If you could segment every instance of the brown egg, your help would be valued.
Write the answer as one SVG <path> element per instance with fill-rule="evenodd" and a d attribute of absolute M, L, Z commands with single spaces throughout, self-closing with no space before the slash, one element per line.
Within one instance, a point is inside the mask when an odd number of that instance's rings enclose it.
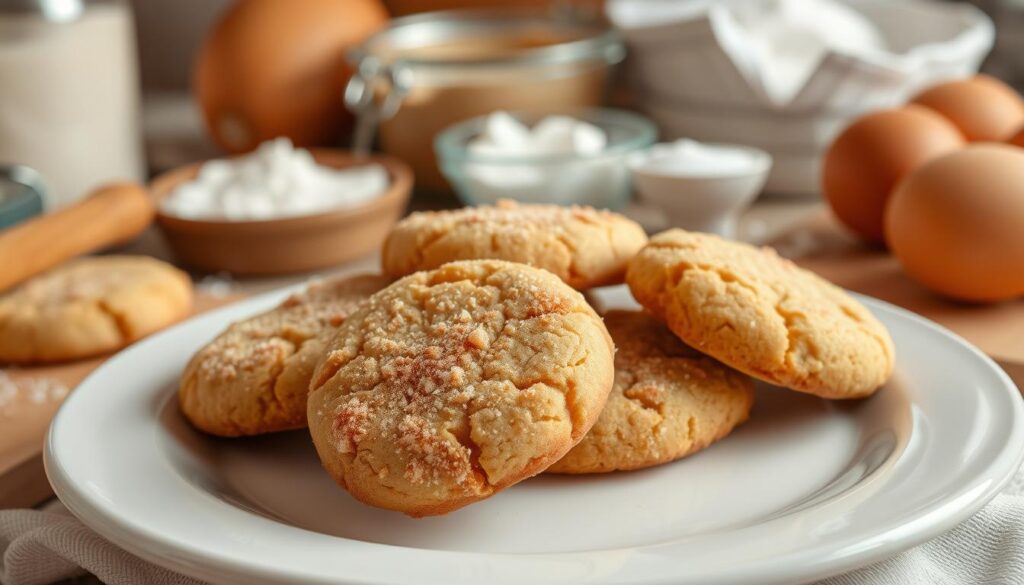
<path fill-rule="evenodd" d="M 387 14 L 379 0 L 239 0 L 230 8 L 213 28 L 200 52 L 195 71 L 194 89 L 208 128 L 215 141 L 230 153 L 250 150 L 265 140 L 285 135 L 299 146 L 333 145 L 351 128 L 352 120 L 343 103 L 343 92 L 351 71 L 346 62 L 346 52 L 387 22 Z"/>
<path fill-rule="evenodd" d="M 940 84 L 926 90 L 914 98 L 912 102 L 932 109 L 949 119 L 964 135 L 969 142 L 986 141 L 1005 141 L 1024 124 L 1024 99 L 1008 85 L 993 77 L 986 75 L 979 75 L 972 78 Z"/>
<path fill-rule="evenodd" d="M 880 244 L 884 243 L 883 217 L 886 204 L 893 188 L 908 173 L 929 160 L 961 148 L 964 144 L 963 137 L 951 123 L 928 109 L 918 106 L 909 106 L 900 109 L 879 111 L 861 117 L 842 132 L 826 152 L 823 170 L 823 192 L 834 212 L 841 222 L 868 241 Z"/>
<path fill-rule="evenodd" d="M 895 190 L 886 213 L 886 236 L 891 249 L 910 276 L 931 289 L 953 298 L 970 301 L 997 301 L 1021 296 L 1024 292 L 1024 151 L 1009 145 L 986 144 L 971 146 L 928 163 L 907 177 Z"/>

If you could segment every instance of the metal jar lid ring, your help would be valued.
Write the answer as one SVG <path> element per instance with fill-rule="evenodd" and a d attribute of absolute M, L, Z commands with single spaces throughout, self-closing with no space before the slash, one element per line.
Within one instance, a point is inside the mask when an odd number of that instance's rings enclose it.
<path fill-rule="evenodd" d="M 346 86 L 344 96 L 345 104 L 357 117 L 353 140 L 353 148 L 357 154 L 365 154 L 370 152 L 374 133 L 379 122 L 390 118 L 396 114 L 411 88 L 413 71 L 400 62 L 384 65 L 374 56 L 363 54 L 358 57 L 359 67 Z M 390 87 L 379 102 L 375 98 L 375 89 L 379 83 Z"/>

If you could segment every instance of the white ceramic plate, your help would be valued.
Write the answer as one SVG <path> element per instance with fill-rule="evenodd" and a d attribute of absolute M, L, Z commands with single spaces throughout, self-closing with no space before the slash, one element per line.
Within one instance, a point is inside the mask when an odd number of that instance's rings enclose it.
<path fill-rule="evenodd" d="M 1022 401 L 1008 377 L 974 347 L 928 321 L 878 301 L 863 299 L 893 333 L 898 355 L 895 379 L 872 399 L 840 404 L 770 387 L 760 387 L 752 419 L 724 441 L 690 458 L 649 470 L 592 477 L 537 477 L 447 516 L 417 520 L 355 502 L 323 472 L 304 431 L 246 440 L 219 440 L 194 432 L 178 414 L 175 398 L 178 375 L 192 353 L 232 321 L 274 305 L 284 292 L 259 297 L 197 318 L 137 344 L 98 369 L 65 401 L 50 431 L 45 465 L 56 494 L 82 521 L 123 548 L 160 565 L 217 583 L 477 584 L 482 583 L 703 584 L 795 583 L 819 578 L 876 561 L 939 534 L 968 517 L 996 493 L 1020 463 L 1024 439 Z M 629 306 L 632 302 L 622 287 L 598 293 L 604 306 Z"/>

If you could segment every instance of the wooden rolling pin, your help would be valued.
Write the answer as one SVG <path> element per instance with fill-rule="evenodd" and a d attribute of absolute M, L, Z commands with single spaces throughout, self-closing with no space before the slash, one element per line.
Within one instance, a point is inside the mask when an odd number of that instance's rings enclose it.
<path fill-rule="evenodd" d="M 154 216 L 154 205 L 143 186 L 131 183 L 119 183 L 101 187 L 77 204 L 19 224 L 0 232 L 0 292 L 5 290 L 33 276 L 72 258 L 133 239 L 150 224 Z"/>

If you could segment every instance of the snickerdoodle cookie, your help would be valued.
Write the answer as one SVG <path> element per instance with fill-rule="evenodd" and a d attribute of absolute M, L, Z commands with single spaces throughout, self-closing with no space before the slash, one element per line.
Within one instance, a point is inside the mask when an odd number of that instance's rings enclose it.
<path fill-rule="evenodd" d="M 685 345 L 659 321 L 645 312 L 612 310 L 603 317 L 617 349 L 615 360 L 615 383 L 598 421 L 580 443 L 546 471 L 558 473 L 595 473 L 643 468 L 668 462 L 701 450 L 724 436 L 748 418 L 754 398 L 752 379 L 731 369 Z"/>
<path fill-rule="evenodd" d="M 715 236 L 673 229 L 653 237 L 648 245 L 630 262 L 626 279 L 636 300 L 666 322 L 670 329 L 689 345 L 737 369 L 771 383 L 828 398 L 858 398 L 872 394 L 889 378 L 894 364 L 893 343 L 886 329 L 868 310 L 836 286 L 778 256 L 774 250 L 721 239 Z"/>
<path fill-rule="evenodd" d="M 183 414 L 200 430 L 223 437 L 254 435 L 303 427 L 306 423 L 306 401 L 311 375 L 329 337 L 348 315 L 373 294 L 388 284 L 389 280 L 378 274 L 336 278 L 311 284 L 306 290 L 291 296 L 274 309 L 233 324 L 196 354 L 187 365 L 180 382 L 179 401 Z"/>
<path fill-rule="evenodd" d="M 456 262 L 405 277 L 375 295 L 341 326 L 314 375 L 307 409 L 312 438 L 325 469 L 356 498 L 366 503 L 416 516 L 443 514 L 479 500 L 546 469 L 572 448 L 596 422 L 613 384 L 613 344 L 601 320 L 579 294 L 550 273 L 521 264 L 489 260 Z"/>
<path fill-rule="evenodd" d="M 145 256 L 97 256 L 74 260 L 28 281 L 12 292 L 0 297 L 0 362 L 21 363 L 65 361 L 114 351 L 187 316 L 192 308 L 192 285 L 188 275 L 163 262 Z"/>
<path fill-rule="evenodd" d="M 639 225 L 619 214 L 587 207 L 529 204 L 501 201 L 495 206 L 485 206 L 448 211 L 413 213 L 394 228 L 384 244 L 382 262 L 384 272 L 397 277 L 420 270 L 436 268 L 444 263 L 457 260 L 498 259 L 524 263 L 550 271 L 574 288 L 580 289 L 622 282 L 627 262 L 648 241 L 645 232 Z"/>

